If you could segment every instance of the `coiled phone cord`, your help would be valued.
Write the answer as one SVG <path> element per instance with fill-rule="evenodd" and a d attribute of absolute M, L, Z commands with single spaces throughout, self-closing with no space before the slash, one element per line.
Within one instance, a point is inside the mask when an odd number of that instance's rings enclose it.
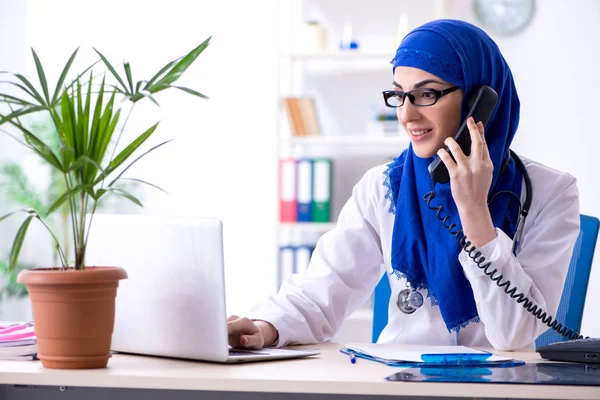
<path fill-rule="evenodd" d="M 452 230 L 458 225 L 449 221 L 450 216 L 441 216 L 443 206 L 432 206 L 431 201 L 437 196 L 434 188 L 423 197 L 429 209 L 436 211 L 436 217 L 442 221 L 443 225 L 451 235 L 453 235 L 461 247 L 475 263 L 490 279 L 496 283 L 498 287 L 503 288 L 504 292 L 519 303 L 529 312 L 549 327 L 556 331 L 561 335 L 571 340 L 585 338 L 578 332 L 574 331 L 558 322 L 553 316 L 549 315 L 530 300 L 522 293 L 517 293 L 517 286 L 511 287 L 511 280 L 502 281 L 503 275 L 498 273 L 498 269 L 491 270 L 491 262 L 484 263 L 485 259 L 474 245 L 470 248 L 471 243 L 467 238 L 462 229 Z"/>

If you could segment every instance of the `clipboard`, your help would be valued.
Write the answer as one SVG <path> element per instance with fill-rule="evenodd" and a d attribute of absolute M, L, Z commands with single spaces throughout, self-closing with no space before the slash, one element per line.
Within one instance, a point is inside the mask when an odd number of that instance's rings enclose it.
<path fill-rule="evenodd" d="M 477 350 L 462 346 L 413 346 L 410 351 L 406 351 L 404 356 L 400 356 L 398 350 L 406 347 L 399 345 L 385 345 L 369 344 L 367 345 L 348 345 L 340 350 L 340 352 L 351 357 L 382 363 L 388 366 L 401 367 L 429 367 L 433 368 L 448 367 L 512 367 L 524 365 L 524 361 L 494 355 L 493 353 Z M 390 347 L 396 351 L 387 351 Z"/>

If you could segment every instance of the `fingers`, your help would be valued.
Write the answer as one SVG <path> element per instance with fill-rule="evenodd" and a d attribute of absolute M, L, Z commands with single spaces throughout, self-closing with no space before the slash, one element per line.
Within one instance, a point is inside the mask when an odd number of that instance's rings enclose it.
<path fill-rule="evenodd" d="M 455 175 L 457 167 L 457 165 L 451 157 L 447 150 L 443 148 L 442 148 L 437 151 L 437 154 L 445 165 L 448 170 L 449 174 L 451 177 Z"/>
<path fill-rule="evenodd" d="M 468 126 L 471 139 L 471 158 L 477 160 L 481 160 L 482 158 L 484 144 L 483 137 L 483 125 L 481 121 L 476 124 L 474 121 L 473 117 L 469 117 L 467 121 Z"/>
<path fill-rule="evenodd" d="M 483 125 L 481 121 L 477 123 L 478 128 L 481 133 L 481 139 L 483 144 L 482 148 L 482 152 L 483 158 L 486 161 L 490 161 L 491 163 L 491 159 L 488 146 L 485 137 L 485 133 Z"/>
<path fill-rule="evenodd" d="M 449 149 L 452 154 L 453 157 L 457 164 L 461 164 L 466 162 L 467 158 L 467 157 L 462 150 L 456 141 L 453 137 L 449 137 L 445 139 L 444 143 Z"/>
<path fill-rule="evenodd" d="M 228 340 L 230 346 L 235 347 L 258 349 L 262 348 L 264 344 L 264 339 L 261 332 L 255 324 L 249 318 L 241 318 L 235 315 L 227 318 Z"/>
<path fill-rule="evenodd" d="M 256 333 L 258 334 L 248 335 L 244 335 L 240 337 L 240 347 L 252 349 L 259 349 L 263 348 L 264 341 L 260 332 Z"/>

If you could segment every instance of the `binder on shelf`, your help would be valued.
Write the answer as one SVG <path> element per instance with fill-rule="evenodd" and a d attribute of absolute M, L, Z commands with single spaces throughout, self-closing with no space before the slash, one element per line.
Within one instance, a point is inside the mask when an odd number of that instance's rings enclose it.
<path fill-rule="evenodd" d="M 314 247 L 307 245 L 299 245 L 301 246 L 296 246 L 295 251 L 295 273 L 300 275 L 304 275 L 308 269 L 309 264 L 312 254 Z"/>
<path fill-rule="evenodd" d="M 313 159 L 313 198 L 311 206 L 311 218 L 313 222 L 329 222 L 331 218 L 331 185 L 332 163 L 330 159 L 322 158 L 322 159 Z"/>
<path fill-rule="evenodd" d="M 279 263 L 279 286 L 291 277 L 295 270 L 295 248 L 292 246 L 280 246 Z"/>
<path fill-rule="evenodd" d="M 296 172 L 297 164 L 295 159 L 280 159 L 279 193 L 280 211 L 280 222 L 297 222 L 297 217 L 296 185 Z"/>
<path fill-rule="evenodd" d="M 313 164 L 311 159 L 305 159 L 307 158 L 297 160 L 297 222 L 311 222 L 312 184 L 312 170 Z"/>

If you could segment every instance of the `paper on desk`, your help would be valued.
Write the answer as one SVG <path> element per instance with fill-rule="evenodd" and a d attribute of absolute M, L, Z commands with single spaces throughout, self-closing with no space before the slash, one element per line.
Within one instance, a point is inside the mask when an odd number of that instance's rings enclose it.
<path fill-rule="evenodd" d="M 483 354 L 488 352 L 478 350 L 463 346 L 429 346 L 415 345 L 393 344 L 360 343 L 346 344 L 346 347 L 351 350 L 380 359 L 392 361 L 419 362 L 423 362 L 421 354 L 455 354 L 459 353 L 466 354 Z M 493 355 L 486 359 L 487 362 L 496 361 L 508 361 L 513 360 L 510 358 Z"/>

